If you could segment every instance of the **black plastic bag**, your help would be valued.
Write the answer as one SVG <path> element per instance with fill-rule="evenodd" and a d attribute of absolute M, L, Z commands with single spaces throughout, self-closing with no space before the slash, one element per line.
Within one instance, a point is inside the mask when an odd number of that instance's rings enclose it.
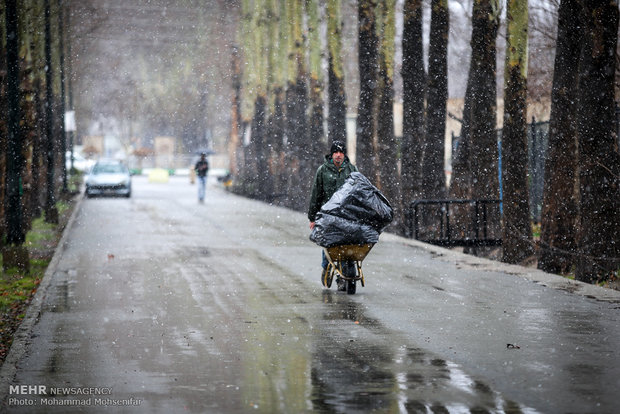
<path fill-rule="evenodd" d="M 389 202 L 381 192 L 362 174 L 358 172 L 353 172 L 340 189 L 331 197 L 329 201 L 322 206 L 321 212 L 372 226 L 376 230 L 379 232 L 383 231 L 393 220 L 393 210 Z"/>
<path fill-rule="evenodd" d="M 378 242 L 379 236 L 379 232 L 370 226 L 332 215 L 319 212 L 315 222 L 315 226 L 310 236 L 310 240 L 323 247 L 331 247 L 340 245 L 374 243 Z"/>
<path fill-rule="evenodd" d="M 309 239 L 323 247 L 330 247 L 338 245 L 376 243 L 380 233 L 393 220 L 393 210 L 389 202 L 377 188 L 362 174 L 354 171 L 339 190 L 322 207 L 315 222 L 315 226 Z"/>

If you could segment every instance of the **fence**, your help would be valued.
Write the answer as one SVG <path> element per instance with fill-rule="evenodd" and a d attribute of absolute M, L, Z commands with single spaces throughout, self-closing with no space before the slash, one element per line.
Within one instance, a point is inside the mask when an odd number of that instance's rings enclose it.
<path fill-rule="evenodd" d="M 545 163 L 548 149 L 549 121 L 537 122 L 533 117 L 531 122 L 528 126 L 528 160 L 530 203 L 530 209 L 531 219 L 536 222 L 540 222 L 541 218 L 542 206 L 543 199 Z M 502 129 L 497 129 L 498 141 L 499 169 L 498 173 L 500 186 L 500 199 L 503 199 L 503 193 L 501 175 L 502 158 L 501 153 Z M 616 104 L 615 108 L 616 136 L 618 148 L 620 148 L 620 105 Z M 460 137 L 453 137 L 453 155 L 457 151 Z"/>
<path fill-rule="evenodd" d="M 500 226 L 500 217 L 499 208 L 501 204 L 501 200 L 460 200 L 448 199 L 446 200 L 416 200 L 410 204 L 407 214 L 409 237 L 428 243 L 448 247 L 462 246 L 467 247 L 498 246 L 502 245 Z"/>
<path fill-rule="evenodd" d="M 414 200 L 407 208 L 407 228 L 408 236 L 429 243 L 448 247 L 457 246 L 498 246 L 502 243 L 501 234 L 497 233 L 503 212 L 501 199 L 503 199 L 502 176 L 502 132 L 500 128 L 497 132 L 498 158 L 498 173 L 500 189 L 500 200 Z M 530 197 L 530 215 L 533 222 L 540 222 L 541 218 L 545 177 L 545 163 L 548 151 L 549 121 L 538 122 L 533 118 L 527 129 L 528 151 L 528 181 Z M 617 144 L 620 149 L 620 106 L 616 104 L 615 115 Z M 453 136 L 452 160 L 457 158 L 461 137 Z"/>
<path fill-rule="evenodd" d="M 530 196 L 530 212 L 532 220 L 536 222 L 540 222 L 542 209 L 544 182 L 544 175 L 545 161 L 547 154 L 548 143 L 549 121 L 537 122 L 534 117 L 528 127 L 528 166 L 529 176 L 528 181 Z M 500 189 L 500 199 L 503 199 L 502 174 L 502 129 L 496 130 L 498 146 L 498 173 Z M 461 137 L 456 135 L 453 139 L 453 160 L 457 153 Z M 500 214 L 502 212 L 500 203 Z"/>

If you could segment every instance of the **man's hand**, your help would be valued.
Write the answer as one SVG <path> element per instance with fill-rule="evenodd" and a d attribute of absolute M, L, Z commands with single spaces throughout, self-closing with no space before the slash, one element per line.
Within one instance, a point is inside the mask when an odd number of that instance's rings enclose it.
<path fill-rule="evenodd" d="M 310 229 L 313 230 L 315 226 L 315 222 L 313 221 L 314 222 L 310 222 L 309 225 Z"/>

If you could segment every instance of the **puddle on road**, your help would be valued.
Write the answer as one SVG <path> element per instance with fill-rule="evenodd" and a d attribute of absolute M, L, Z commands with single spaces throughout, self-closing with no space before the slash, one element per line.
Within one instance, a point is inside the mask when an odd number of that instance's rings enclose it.
<path fill-rule="evenodd" d="M 471 377 L 456 364 L 433 355 L 411 344 L 397 344 L 398 336 L 383 327 L 379 322 L 365 315 L 363 305 L 345 296 L 324 291 L 323 296 L 324 307 L 323 320 L 312 357 L 311 381 L 312 389 L 310 398 L 313 409 L 322 412 L 362 412 L 377 411 L 381 412 L 436 413 L 488 412 L 527 413 L 537 412 L 506 399 L 483 382 Z"/>

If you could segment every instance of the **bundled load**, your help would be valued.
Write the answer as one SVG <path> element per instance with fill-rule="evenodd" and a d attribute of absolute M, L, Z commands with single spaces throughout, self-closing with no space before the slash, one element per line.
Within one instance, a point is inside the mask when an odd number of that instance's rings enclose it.
<path fill-rule="evenodd" d="M 310 240 L 323 247 L 331 247 L 341 245 L 375 243 L 379 240 L 379 235 L 391 222 L 393 218 L 393 210 L 389 202 L 381 192 L 362 174 L 358 172 L 353 172 L 338 191 L 322 207 L 316 218 L 315 226 L 310 236 Z"/>

